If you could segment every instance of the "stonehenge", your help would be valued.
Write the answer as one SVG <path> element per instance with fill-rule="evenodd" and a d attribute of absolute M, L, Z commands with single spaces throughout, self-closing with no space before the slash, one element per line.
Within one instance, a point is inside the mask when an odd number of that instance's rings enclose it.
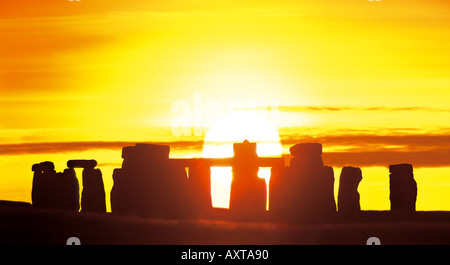
<path fill-rule="evenodd" d="M 324 220 L 335 215 L 335 213 L 354 214 L 361 211 L 358 187 L 362 179 L 362 171 L 359 167 L 345 166 L 341 171 L 336 205 L 334 194 L 334 169 L 324 164 L 322 158 L 322 145 L 318 143 L 299 143 L 290 147 L 291 160 L 288 166 L 284 166 L 284 158 L 280 157 L 276 158 L 258 157 L 256 150 L 257 145 L 246 140 L 233 145 L 234 154 L 233 158 L 210 158 L 176 159 L 170 158 L 170 146 L 139 143 L 133 146 L 126 146 L 122 150 L 123 165 L 113 171 L 113 186 L 110 192 L 111 212 L 116 214 L 168 219 L 210 218 L 212 212 L 211 183 L 211 166 L 232 166 L 232 178 L 228 214 L 237 220 L 257 220 L 268 216 L 272 221 L 295 222 L 305 220 Z M 101 170 L 97 168 L 97 160 L 90 160 L 69 160 L 63 172 L 56 172 L 54 162 L 46 161 L 32 165 L 33 176 L 32 197 L 32 205 L 37 208 L 56 209 L 73 211 L 106 213 L 105 188 Z M 414 212 L 417 196 L 417 184 L 414 178 L 412 164 L 389 165 L 390 200 L 392 212 Z M 259 167 L 272 167 L 271 176 L 268 190 L 266 181 L 258 176 Z M 82 188 L 80 201 L 80 189 L 74 168 L 82 168 Z M 266 198 L 269 197 L 269 212 L 266 208 Z"/>

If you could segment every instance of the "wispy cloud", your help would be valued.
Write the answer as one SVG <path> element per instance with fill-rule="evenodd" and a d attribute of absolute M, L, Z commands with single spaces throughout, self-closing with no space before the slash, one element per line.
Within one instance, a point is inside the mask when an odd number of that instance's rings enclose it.
<path fill-rule="evenodd" d="M 286 106 L 279 106 L 279 110 L 285 112 L 326 112 L 349 111 L 384 111 L 388 112 L 397 111 L 416 111 L 439 112 L 450 112 L 450 108 L 444 108 L 424 107 L 420 106 L 406 107 L 396 107 L 374 106 L 365 107 L 347 106 L 296 106 L 292 105 L 290 106 L 284 105 Z"/>
<path fill-rule="evenodd" d="M 362 166 L 386 166 L 390 164 L 405 163 L 410 163 L 417 167 L 437 167 L 450 166 L 450 134 L 428 135 L 423 134 L 411 135 L 389 135 L 347 134 L 345 135 L 337 135 L 317 137 L 286 135 L 281 135 L 281 141 L 284 146 L 290 146 L 302 142 L 316 142 L 321 143 L 325 148 L 330 150 L 323 153 L 324 160 L 328 165 L 335 166 L 343 166 L 347 165 Z"/>
<path fill-rule="evenodd" d="M 450 166 L 450 135 L 406 135 L 402 136 L 394 135 L 383 136 L 373 135 L 339 135 L 341 136 L 307 137 L 284 136 L 281 141 L 284 146 L 288 147 L 300 142 L 318 142 L 323 144 L 325 150 L 323 154 L 324 162 L 328 165 L 337 167 L 341 167 L 346 165 L 361 166 L 386 166 L 390 164 L 403 163 L 410 163 L 417 167 L 445 167 Z M 0 155 L 16 155 L 75 152 L 82 151 L 103 149 L 116 150 L 120 153 L 122 148 L 126 146 L 132 146 L 136 142 L 118 141 L 92 141 L 88 142 L 67 142 L 0 144 Z M 174 152 L 183 151 L 201 152 L 203 145 L 203 140 L 190 141 L 152 142 L 150 143 L 157 144 L 169 145 Z M 291 155 L 285 155 L 288 159 Z"/>
<path fill-rule="evenodd" d="M 332 166 L 339 167 L 347 166 L 349 165 L 362 167 L 369 166 L 387 166 L 393 164 L 408 163 L 412 164 L 415 168 L 420 167 L 446 167 L 450 166 L 450 148 L 437 148 L 424 151 L 409 151 L 389 150 L 389 149 L 374 151 L 365 151 L 357 152 L 359 151 L 339 152 L 327 152 L 323 153 L 324 163 Z"/>
<path fill-rule="evenodd" d="M 82 151 L 101 149 L 117 150 L 120 152 L 121 149 L 126 146 L 131 146 L 136 144 L 136 142 L 116 141 L 84 141 L 82 142 L 59 142 L 37 143 L 27 143 L 5 144 L 0 144 L 0 155 L 17 155 L 34 154 L 57 153 L 77 152 Z M 152 144 L 169 145 L 173 149 L 177 150 L 181 149 L 192 150 L 201 150 L 204 141 L 174 141 L 172 142 L 151 142 Z"/>
<path fill-rule="evenodd" d="M 318 142 L 328 146 L 349 146 L 349 148 L 355 147 L 366 148 L 372 146 L 382 147 L 385 146 L 399 146 L 408 150 L 415 149 L 424 149 L 432 147 L 441 148 L 450 148 L 450 134 L 441 134 L 431 135 L 423 134 L 401 135 L 384 135 L 362 134 L 356 134 L 334 135 L 316 137 L 302 136 L 298 136 L 290 134 L 281 135 L 281 141 L 283 145 L 293 145 L 299 142 Z"/>

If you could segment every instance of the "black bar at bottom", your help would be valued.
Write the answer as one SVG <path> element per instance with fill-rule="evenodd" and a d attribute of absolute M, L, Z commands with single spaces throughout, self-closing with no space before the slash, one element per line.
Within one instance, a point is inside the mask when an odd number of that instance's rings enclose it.
<path fill-rule="evenodd" d="M 398 257 L 403 261 L 411 260 L 417 261 L 420 257 L 429 260 L 446 259 L 446 254 L 450 250 L 448 246 L 370 246 L 366 245 L 348 246 L 314 246 L 292 245 L 201 245 L 133 246 L 92 246 L 82 245 L 80 246 L 57 246 L 17 247 L 37 262 L 36 258 L 41 257 L 48 259 L 63 257 L 71 262 L 84 262 L 89 261 L 94 264 L 96 259 L 103 264 L 116 263 L 133 264 L 137 263 L 150 264 L 318 264 L 342 261 L 368 262 L 381 264 L 394 257 Z M 8 251 L 8 247 L 4 247 L 2 252 L 5 258 L 15 251 Z"/>

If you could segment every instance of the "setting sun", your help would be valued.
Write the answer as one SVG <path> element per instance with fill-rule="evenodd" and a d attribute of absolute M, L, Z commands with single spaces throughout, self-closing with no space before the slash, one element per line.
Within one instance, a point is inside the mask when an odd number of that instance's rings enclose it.
<path fill-rule="evenodd" d="M 216 158 L 233 157 L 233 143 L 240 142 L 246 140 L 257 143 L 257 152 L 258 156 L 280 156 L 282 152 L 280 140 L 277 129 L 265 118 L 250 111 L 235 111 L 223 117 L 215 122 L 208 131 L 205 137 L 203 149 L 203 157 L 208 158 Z M 215 207 L 228 208 L 229 204 L 232 175 L 231 167 L 211 167 L 211 190 L 213 206 Z M 259 178 L 264 178 L 268 184 L 270 177 L 270 168 L 260 168 L 258 174 Z"/>

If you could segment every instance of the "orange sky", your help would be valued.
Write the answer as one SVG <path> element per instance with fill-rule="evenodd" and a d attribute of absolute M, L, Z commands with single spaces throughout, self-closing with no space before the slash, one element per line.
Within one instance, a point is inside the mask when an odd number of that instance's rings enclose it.
<path fill-rule="evenodd" d="M 0 4 L 0 152 L 2 171 L 0 175 L 0 199 L 29 200 L 31 181 L 31 164 L 53 159 L 61 171 L 66 160 L 78 156 L 97 159 L 103 167 L 105 183 L 111 184 L 109 172 L 120 164 L 120 150 L 122 146 L 140 141 L 173 142 L 172 156 L 199 156 L 204 135 L 175 137 L 169 127 L 178 115 L 171 110 L 176 101 L 187 102 L 194 112 L 196 94 L 203 96 L 200 108 L 204 118 L 211 114 L 204 109 L 211 101 L 225 107 L 229 102 L 265 104 L 276 102 L 280 105 L 277 123 L 284 152 L 298 141 L 316 140 L 324 144 L 324 160 L 335 168 L 335 175 L 339 175 L 340 167 L 349 164 L 365 167 L 360 188 L 375 197 L 361 196 L 364 209 L 384 209 L 389 206 L 386 198 L 387 164 L 401 162 L 413 163 L 419 185 L 419 194 L 418 209 L 450 209 L 448 194 L 449 181 L 450 119 L 450 4 L 446 1 L 388 1 L 373 2 L 361 0 L 341 1 L 213 1 L 128 1 L 84 0 L 73 2 L 58 0 L 26 1 L 2 0 Z"/>

